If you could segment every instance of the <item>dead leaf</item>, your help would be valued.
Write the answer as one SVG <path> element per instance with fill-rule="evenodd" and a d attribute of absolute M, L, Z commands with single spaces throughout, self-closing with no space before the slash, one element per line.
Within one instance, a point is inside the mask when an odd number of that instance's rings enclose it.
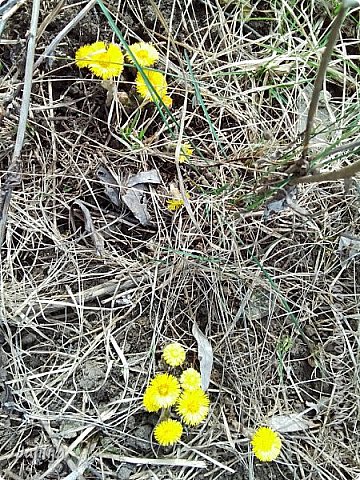
<path fill-rule="evenodd" d="M 121 199 L 139 222 L 145 226 L 151 222 L 151 218 L 147 208 L 147 200 L 148 184 L 160 184 L 161 180 L 157 171 L 153 169 L 145 172 L 140 172 L 129 178 L 126 185 L 129 189 L 125 194 L 121 196 Z"/>
<path fill-rule="evenodd" d="M 200 368 L 202 388 L 205 392 L 209 386 L 213 363 L 213 352 L 212 347 L 209 341 L 206 336 L 202 333 L 197 324 L 194 320 L 192 329 L 192 333 L 196 340 L 198 345 L 198 355 L 200 362 Z"/>
<path fill-rule="evenodd" d="M 181 193 L 177 187 L 172 183 L 171 183 L 169 187 L 169 192 L 172 198 L 177 199 L 182 199 L 182 197 Z"/>
<path fill-rule="evenodd" d="M 344 260 L 349 260 L 355 257 L 360 255 L 360 239 L 354 236 L 347 232 L 345 232 L 339 237 L 338 252 L 344 262 Z"/>
<path fill-rule="evenodd" d="M 105 193 L 113 204 L 118 207 L 120 206 L 120 201 L 119 194 L 120 188 L 114 186 L 118 184 L 118 183 L 114 176 L 111 173 L 104 165 L 100 165 L 97 171 L 97 176 L 103 185 L 104 185 Z"/>
<path fill-rule="evenodd" d="M 268 426 L 274 430 L 280 433 L 287 433 L 306 430 L 310 428 L 314 424 L 310 421 L 303 417 L 303 413 L 293 413 L 295 414 L 281 415 L 276 415 L 270 418 L 268 422 Z"/>
<path fill-rule="evenodd" d="M 161 183 L 161 179 L 157 171 L 158 170 L 153 169 L 153 170 L 146 171 L 144 172 L 140 172 L 133 176 L 129 178 L 128 182 L 127 183 L 127 187 L 133 187 L 140 184 L 159 184 Z"/>
<path fill-rule="evenodd" d="M 117 90 L 116 83 L 110 80 L 102 80 L 101 85 L 107 92 L 106 102 L 105 103 L 108 108 L 117 94 Z"/>
<path fill-rule="evenodd" d="M 151 218 L 147 208 L 147 194 L 149 190 L 148 184 L 154 184 L 156 185 L 161 183 L 161 179 L 156 169 L 137 173 L 129 178 L 126 183 L 118 181 L 113 174 L 103 165 L 100 165 L 97 172 L 98 177 L 104 186 L 106 194 L 112 203 L 118 207 L 121 207 L 121 201 L 130 210 L 134 217 L 138 220 L 140 224 L 145 226 L 151 224 Z"/>
<path fill-rule="evenodd" d="M 293 191 L 288 191 L 290 192 L 286 192 L 286 197 L 287 205 L 295 212 L 302 216 L 306 217 L 310 217 L 311 213 L 307 210 L 301 207 L 297 202 L 294 194 Z"/>
<path fill-rule="evenodd" d="M 293 204 L 292 201 L 295 196 L 296 190 L 295 186 L 286 192 L 283 190 L 282 197 L 272 201 L 266 204 L 264 212 L 264 220 L 268 220 L 269 217 L 273 215 L 281 212 L 289 208 L 289 207 L 293 208 Z"/>
<path fill-rule="evenodd" d="M 98 253 L 99 254 L 103 254 L 105 250 L 104 247 L 104 240 L 101 234 L 97 232 L 94 226 L 93 221 L 89 209 L 85 206 L 81 200 L 77 200 L 73 203 L 80 207 L 84 216 L 84 226 L 85 230 L 91 234 L 91 237 Z"/>
<path fill-rule="evenodd" d="M 266 221 L 272 215 L 283 211 L 287 209 L 288 205 L 286 197 L 276 200 L 274 200 L 266 204 L 264 212 L 264 220 Z"/>
<path fill-rule="evenodd" d="M 149 213 L 147 209 L 147 196 L 146 198 L 147 186 L 144 184 L 137 184 L 136 188 L 132 188 L 128 190 L 126 194 L 121 196 L 121 199 L 134 216 L 140 223 L 142 225 L 146 226 L 151 222 L 151 218 Z"/>
<path fill-rule="evenodd" d="M 306 401 L 305 403 L 308 408 L 307 407 L 306 413 L 312 410 L 315 410 L 317 416 L 324 414 L 328 409 L 329 404 L 331 399 L 329 398 L 331 397 L 327 397 L 323 398 L 320 398 L 316 403 L 314 402 Z"/>

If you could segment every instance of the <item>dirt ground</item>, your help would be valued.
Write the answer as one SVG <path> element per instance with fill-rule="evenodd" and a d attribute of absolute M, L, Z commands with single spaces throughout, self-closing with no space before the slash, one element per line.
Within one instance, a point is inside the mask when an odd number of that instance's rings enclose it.
<path fill-rule="evenodd" d="M 127 42 L 150 41 L 162 52 L 158 68 L 166 72 L 173 102 L 167 126 L 153 103 L 142 106 L 134 90 L 135 68 L 125 69 L 117 86 L 120 95 L 108 105 L 101 81 L 73 64 L 76 48 L 96 40 L 117 41 L 99 5 L 95 5 L 63 38 L 50 59 L 45 59 L 34 71 L 31 102 L 21 160 L 22 177 L 12 194 L 5 239 L 1 249 L 0 286 L 0 479 L 257 479 L 347 480 L 360 478 L 359 301 L 360 202 L 358 180 L 288 188 L 286 204 L 284 190 L 272 188 L 299 155 L 300 100 L 314 77 L 315 56 L 306 64 L 310 38 L 323 38 L 331 22 L 333 5 L 288 4 L 282 14 L 277 2 L 199 1 L 165 0 L 157 3 L 132 0 L 106 5 Z M 187 366 L 199 367 L 198 347 L 191 330 L 194 320 L 212 344 L 214 360 L 210 386 L 211 412 L 205 423 L 185 431 L 180 444 L 165 448 L 157 445 L 152 434 L 159 415 L 145 412 L 141 400 L 150 377 L 162 369 L 161 348 L 173 340 L 187 347 Z M 25 0 L 7 20 L 0 46 L 0 187 L 4 185 L 15 142 L 20 113 L 28 31 L 32 5 Z M 359 69 L 358 11 L 346 19 L 342 34 L 344 63 L 334 62 L 314 149 L 335 143 L 344 130 L 348 140 L 356 139 L 359 122 L 358 72 L 348 69 L 351 61 Z M 147 194 L 151 223 L 142 226 L 126 207 L 112 203 L 108 185 L 99 174 L 99 167 L 111 173 L 120 192 L 129 177 L 143 171 L 156 170 L 162 182 L 149 187 Z M 58 3 L 50 0 L 41 5 L 35 61 L 87 3 L 64 1 L 54 19 L 50 15 Z M 283 446 L 279 459 L 263 464 L 251 452 L 248 432 L 281 417 L 293 418 L 290 431 L 280 429 Z M 192 160 L 180 167 L 175 164 L 175 149 L 183 124 L 183 138 L 197 147 Z M 190 205 L 172 213 L 166 208 L 172 185 L 190 192 Z M 353 159 L 335 158 L 338 164 Z"/>

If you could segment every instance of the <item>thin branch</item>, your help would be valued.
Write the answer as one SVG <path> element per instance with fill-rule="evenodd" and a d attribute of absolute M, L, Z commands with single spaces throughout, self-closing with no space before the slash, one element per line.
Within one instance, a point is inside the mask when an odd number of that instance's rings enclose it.
<path fill-rule="evenodd" d="M 0 248 L 3 243 L 5 233 L 8 214 L 12 192 L 15 186 L 19 185 L 21 178 L 21 161 L 20 159 L 24 141 L 31 96 L 34 60 L 36 41 L 37 28 L 39 15 L 40 4 L 40 0 L 33 0 L 31 23 L 28 38 L 28 43 L 24 83 L 23 93 L 17 135 L 13 153 L 13 157 L 8 169 L 4 184 L 1 188 L 0 193 Z"/>
<path fill-rule="evenodd" d="M 326 72 L 340 29 L 349 7 L 344 5 L 343 3 L 338 13 L 332 26 L 327 44 L 321 60 L 319 68 L 315 81 L 307 119 L 307 123 L 304 136 L 302 158 L 304 159 L 307 157 L 311 132 L 313 127 L 314 120 L 318 105 L 320 95 L 323 85 Z"/>
<path fill-rule="evenodd" d="M 350 178 L 360 171 L 360 160 L 359 160 L 352 164 L 335 171 L 322 173 L 317 175 L 312 175 L 300 177 L 294 179 L 289 183 L 293 184 L 316 183 L 328 181 L 335 181 L 347 178 Z"/>

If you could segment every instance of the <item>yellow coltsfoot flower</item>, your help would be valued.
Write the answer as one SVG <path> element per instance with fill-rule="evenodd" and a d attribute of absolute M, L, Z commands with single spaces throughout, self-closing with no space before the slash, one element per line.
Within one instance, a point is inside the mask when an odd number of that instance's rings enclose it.
<path fill-rule="evenodd" d="M 163 357 L 166 363 L 171 366 L 174 367 L 181 365 L 185 360 L 185 358 L 186 354 L 184 349 L 179 343 L 175 342 L 166 346 L 163 351 Z"/>
<path fill-rule="evenodd" d="M 176 211 L 184 205 L 184 200 L 182 196 L 180 191 L 172 184 L 170 186 L 170 193 L 172 196 L 172 198 L 167 200 L 167 206 L 168 210 L 172 211 Z M 190 198 L 189 192 L 185 192 L 186 198 Z"/>
<path fill-rule="evenodd" d="M 186 163 L 191 155 L 193 154 L 193 150 L 188 142 L 182 144 L 181 147 L 179 159 L 179 163 Z"/>
<path fill-rule="evenodd" d="M 160 72 L 144 69 L 143 72 L 138 72 L 135 80 L 137 92 L 145 99 L 151 101 L 157 101 L 157 97 L 153 91 L 148 86 L 143 76 L 144 74 L 148 81 L 152 86 L 154 90 L 161 99 L 167 96 L 167 83 L 164 74 Z"/>
<path fill-rule="evenodd" d="M 184 370 L 182 374 L 181 373 L 180 381 L 181 385 L 184 390 L 196 390 L 201 388 L 201 376 L 200 372 L 199 372 L 193 368 L 189 368 L 185 370 Z"/>
<path fill-rule="evenodd" d="M 254 454 L 260 461 L 267 462 L 274 460 L 278 457 L 281 449 L 281 440 L 277 432 L 268 427 L 260 427 L 255 433 L 251 441 L 253 452 Z"/>
<path fill-rule="evenodd" d="M 173 211 L 175 211 L 182 207 L 184 204 L 184 200 L 181 198 L 173 198 L 167 200 L 167 206 L 168 210 Z"/>
<path fill-rule="evenodd" d="M 172 100 L 170 96 L 169 95 L 165 95 L 161 97 L 161 99 L 166 107 L 169 108 L 173 107 L 172 106 L 173 101 Z"/>
<path fill-rule="evenodd" d="M 193 426 L 197 425 L 203 421 L 208 414 L 210 401 L 206 393 L 200 388 L 193 390 L 184 390 L 180 396 L 177 404 L 176 409 L 177 413 L 181 416 L 183 421 L 187 424 Z"/>
<path fill-rule="evenodd" d="M 163 374 L 157 374 L 151 382 L 149 387 L 150 391 L 150 395 L 152 395 L 152 401 L 154 406 L 157 405 L 162 408 L 170 407 L 171 405 L 175 404 L 179 396 L 180 392 L 180 386 L 178 381 L 175 376 L 165 373 Z M 150 406 L 150 397 L 148 396 L 147 398 Z"/>
<path fill-rule="evenodd" d="M 144 393 L 143 402 L 144 408 L 149 412 L 157 412 L 161 407 L 156 401 L 155 399 L 157 394 L 157 390 L 154 387 L 148 386 Z"/>
<path fill-rule="evenodd" d="M 106 44 L 103 40 L 89 45 L 82 46 L 76 51 L 75 60 L 76 65 L 80 68 L 88 67 L 93 74 L 105 80 L 118 76 L 122 73 L 124 64 L 124 56 L 119 46 L 115 44 Z"/>
<path fill-rule="evenodd" d="M 183 427 L 179 421 L 169 419 L 161 422 L 156 426 L 154 430 L 154 434 L 155 438 L 160 445 L 165 446 L 171 445 L 175 443 L 180 440 L 183 431 Z"/>
<path fill-rule="evenodd" d="M 84 68 L 88 66 L 88 63 L 92 61 L 92 57 L 100 52 L 102 53 L 105 52 L 105 43 L 100 41 L 91 44 L 81 46 L 77 50 L 75 54 L 75 64 L 80 68 Z"/>
<path fill-rule="evenodd" d="M 129 46 L 131 52 L 140 66 L 143 67 L 148 67 L 152 65 L 159 60 L 159 54 L 155 47 L 151 44 L 146 42 L 139 42 L 133 44 Z M 130 63 L 134 63 L 132 58 L 130 54 L 126 55 Z"/>

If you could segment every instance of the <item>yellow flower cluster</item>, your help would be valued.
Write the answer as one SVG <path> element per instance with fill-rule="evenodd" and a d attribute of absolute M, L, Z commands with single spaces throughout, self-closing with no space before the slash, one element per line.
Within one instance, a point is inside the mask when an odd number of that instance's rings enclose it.
<path fill-rule="evenodd" d="M 172 105 L 172 99 L 167 93 L 168 86 L 164 74 L 158 71 L 150 70 L 145 67 L 150 67 L 156 63 L 159 58 L 159 54 L 155 47 L 151 44 L 146 42 L 139 42 L 128 46 L 129 51 L 126 55 L 127 60 L 132 64 L 136 63 L 142 69 L 138 71 L 135 82 L 137 92 L 146 100 L 156 102 L 159 100 L 169 109 Z M 119 76 L 122 72 L 124 67 L 124 56 L 119 46 L 113 43 L 107 44 L 101 40 L 92 44 L 82 46 L 76 51 L 75 58 L 76 65 L 80 68 L 88 68 L 95 75 L 105 80 Z"/>
<path fill-rule="evenodd" d="M 177 413 L 182 421 L 189 426 L 195 426 L 201 423 L 205 419 L 209 412 L 210 401 L 208 395 L 201 389 L 201 376 L 199 372 L 192 368 L 188 368 L 183 371 L 180 377 L 180 383 L 174 375 L 166 373 L 157 374 L 151 381 L 146 390 L 143 399 L 144 408 L 149 412 L 156 412 L 163 408 L 163 415 L 166 419 L 159 422 L 154 431 L 155 438 L 160 445 L 166 446 L 171 445 L 180 440 L 183 430 L 181 421 L 169 418 L 171 413 L 169 408 L 174 407 L 175 413 Z M 177 342 L 166 346 L 163 351 L 163 359 L 170 367 L 177 367 L 183 364 L 186 357 L 185 349 Z"/>

